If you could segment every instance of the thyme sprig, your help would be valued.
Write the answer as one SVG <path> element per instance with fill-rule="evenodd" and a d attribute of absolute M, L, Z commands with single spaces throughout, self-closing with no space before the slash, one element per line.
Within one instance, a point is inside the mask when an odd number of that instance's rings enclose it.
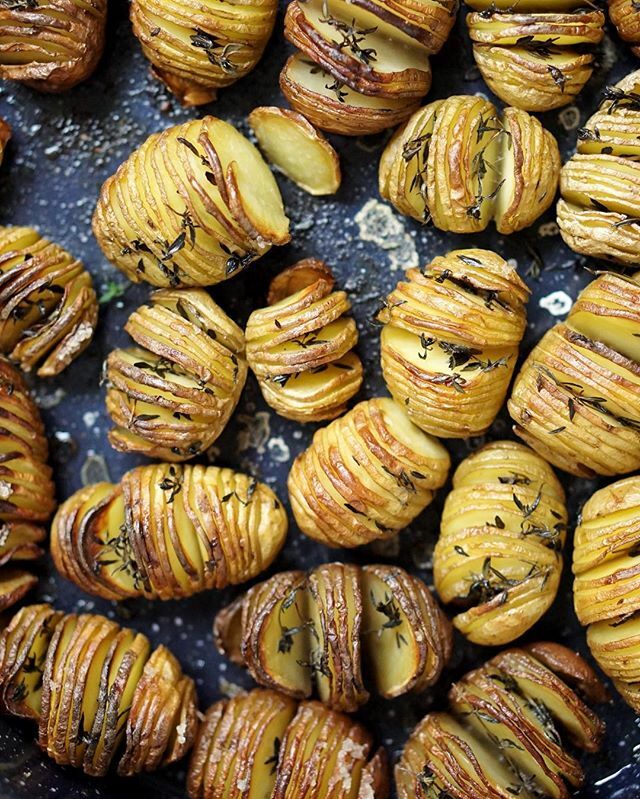
<path fill-rule="evenodd" d="M 333 16 L 329 11 L 327 0 L 323 0 L 322 11 L 322 15 L 319 20 L 322 23 L 328 25 L 334 29 L 341 37 L 340 41 L 333 40 L 340 50 L 348 50 L 358 59 L 363 63 L 367 65 L 377 60 L 377 51 L 373 48 L 362 47 L 361 44 L 365 41 L 367 36 L 377 31 L 377 26 L 366 28 L 359 28 L 353 18 L 351 23 L 347 23 Z"/>
<path fill-rule="evenodd" d="M 195 28 L 195 32 L 191 37 L 191 45 L 195 48 L 204 50 L 207 57 L 210 63 L 218 67 L 224 72 L 228 74 L 234 74 L 238 69 L 238 65 L 231 60 L 231 56 L 244 48 L 241 44 L 230 42 L 224 43 L 217 37 L 199 28 Z"/>

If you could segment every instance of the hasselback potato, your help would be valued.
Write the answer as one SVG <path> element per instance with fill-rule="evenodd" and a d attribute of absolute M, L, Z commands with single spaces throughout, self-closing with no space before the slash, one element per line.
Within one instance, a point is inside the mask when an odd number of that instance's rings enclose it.
<path fill-rule="evenodd" d="M 180 759 L 190 748 L 197 732 L 197 700 L 193 680 L 183 675 L 179 663 L 163 645 L 153 649 L 145 636 L 99 615 L 64 614 L 45 604 L 26 606 L 18 611 L 0 636 L 0 710 L 38 723 L 38 744 L 57 764 L 73 766 L 92 776 L 104 776 L 115 759 L 119 775 L 127 776 L 156 769 Z"/>
<path fill-rule="evenodd" d="M 493 422 L 504 401 L 517 358 L 519 345 L 526 326 L 525 304 L 530 292 L 513 267 L 492 251 L 471 249 L 454 251 L 438 257 L 421 269 L 410 269 L 385 300 L 377 319 L 384 325 L 381 335 L 381 362 L 384 379 L 393 398 L 404 407 L 411 420 L 424 431 L 440 437 L 461 438 L 483 434 Z"/>
<path fill-rule="evenodd" d="M 296 458 L 289 474 L 288 485 L 292 510 L 300 530 L 308 536 L 332 547 L 352 547 L 393 536 L 405 527 L 430 504 L 436 490 L 445 483 L 450 464 L 448 452 L 440 442 L 419 430 L 410 420 L 402 406 L 387 398 L 377 398 L 361 402 L 347 413 L 315 433 L 311 445 Z"/>
<path fill-rule="evenodd" d="M 108 433 L 111 444 L 118 450 L 136 452 L 170 461 L 185 460 L 207 449 L 222 432 L 238 401 L 246 379 L 247 368 L 244 356 L 244 336 L 242 331 L 202 289 L 164 289 L 153 292 L 148 303 L 135 310 L 124 327 L 137 346 L 113 351 L 106 360 L 107 409 L 116 427 Z"/>
<path fill-rule="evenodd" d="M 580 0 L 527 0 L 523 3 L 514 3 L 509 0 L 465 0 L 474 11 L 468 14 L 466 20 L 473 46 L 474 58 L 482 75 L 492 92 L 505 102 L 527 111 L 547 111 L 573 102 L 591 76 L 595 65 L 594 49 L 604 36 L 605 14 L 594 6 L 587 6 Z"/>
<path fill-rule="evenodd" d="M 483 97 L 460 95 L 433 102 L 420 109 L 394 134 L 382 154 L 379 170 L 379 192 L 402 213 L 446 231 L 468 233 L 483 231 L 493 219 L 499 233 L 508 234 L 530 226 L 553 203 L 560 173 L 560 156 L 556 140 L 536 118 L 517 108 L 505 108 L 501 116 L 493 104 Z"/>
<path fill-rule="evenodd" d="M 621 480 L 595 492 L 583 507 L 574 538 L 574 601 L 576 613 L 581 623 L 588 626 L 587 639 L 592 653 L 605 673 L 612 678 L 617 689 L 636 712 L 640 714 L 640 594 L 639 587 L 638 541 L 640 537 L 640 476 Z"/>
<path fill-rule="evenodd" d="M 166 2 L 159 0 L 132 0 L 130 12 L 134 33 L 140 41 L 145 55 L 152 65 L 152 71 L 178 98 L 185 106 L 196 106 L 216 100 L 217 90 L 233 83 L 252 71 L 260 59 L 273 29 L 277 10 L 277 0 L 244 0 L 238 3 L 211 2 L 203 3 L 192 0 L 173 0 Z"/>
<path fill-rule="evenodd" d="M 557 204 L 557 221 L 562 237 L 566 244 L 578 253 L 614 261 L 624 265 L 633 266 L 637 264 L 640 242 L 640 69 L 630 74 L 613 87 L 606 87 L 600 107 L 578 131 L 577 151 L 562 168 L 560 179 L 560 198 Z"/>
<path fill-rule="evenodd" d="M 9 0 L 0 4 L 0 78 L 21 81 L 32 87 L 45 92 L 60 92 L 71 88 L 91 75 L 97 66 L 104 48 L 108 0 Z"/>
<path fill-rule="evenodd" d="M 55 376 L 65 369 L 91 342 L 98 320 L 98 303 L 90 275 L 81 262 L 59 246 L 41 237 L 37 231 L 23 227 L 0 227 L 0 351 L 26 371 L 35 369 L 39 377 Z"/>
<path fill-rule="evenodd" d="M 40 545 L 46 536 L 44 528 L 55 508 L 54 487 L 51 468 L 47 464 L 48 446 L 43 423 L 38 408 L 32 399 L 18 371 L 0 356 L 0 567 L 0 611 L 16 602 L 37 583 L 36 577 L 23 569 L 15 567 L 15 561 L 29 561 L 43 554 Z"/>
<path fill-rule="evenodd" d="M 435 683 L 452 654 L 452 628 L 424 583 L 398 567 L 384 565 L 360 566 L 331 562 L 308 572 L 282 572 L 257 585 L 218 614 L 214 626 L 214 636 L 219 650 L 247 668 L 256 682 L 299 699 L 308 698 L 316 690 L 322 702 L 336 710 L 352 712 L 369 699 L 368 684 L 384 698 L 394 698 L 410 691 L 419 692 Z"/>
<path fill-rule="evenodd" d="M 143 596 L 150 599 L 170 599 L 188 596 L 200 591 L 240 583 L 256 576 L 271 563 L 284 543 L 287 527 L 285 510 L 269 487 L 246 475 L 224 468 L 184 465 L 158 464 L 135 468 L 125 474 L 119 484 L 97 483 L 80 489 L 60 506 L 51 528 L 51 546 L 54 563 L 62 575 L 89 593 L 114 600 Z"/>
<path fill-rule="evenodd" d="M 423 4 L 407 0 L 390 3 L 384 0 L 294 0 L 287 7 L 285 19 L 285 37 L 300 51 L 289 58 L 280 76 L 280 86 L 290 105 L 321 129 L 345 135 L 359 135 L 375 133 L 404 121 L 418 107 L 420 100 L 429 90 L 431 83 L 429 56 L 439 51 L 453 26 L 457 9 L 457 0 L 427 0 Z"/>
<path fill-rule="evenodd" d="M 187 788 L 189 799 L 236 799 L 240 797 L 268 797 L 274 799 L 388 799 L 387 760 L 383 749 L 373 750 L 373 738 L 361 724 L 314 701 L 299 703 L 272 690 L 256 689 L 213 704 L 208 710 L 199 730 L 189 766 Z"/>
<path fill-rule="evenodd" d="M 562 555 L 568 520 L 563 489 L 550 467 L 543 459 L 523 445 L 508 440 L 485 445 L 462 461 L 453 476 L 453 489 L 447 497 L 441 520 L 440 536 L 434 551 L 434 577 L 436 589 L 444 602 L 463 606 L 453 621 L 455 626 L 474 643 L 485 645 L 502 645 L 513 641 L 529 629 L 549 608 L 556 596 L 563 566 Z"/>
<path fill-rule="evenodd" d="M 289 225 L 275 179 L 256 148 L 230 124 L 211 116 L 172 127 L 147 139 L 103 186 L 93 220 L 94 233 L 106 257 L 135 282 L 144 280 L 158 287 L 199 286 L 215 284 L 237 273 L 269 250 L 272 244 L 285 244 L 289 239 Z"/>
<path fill-rule="evenodd" d="M 560 323 L 547 332 L 534 348 L 516 378 L 508 407 L 515 424 L 514 431 L 544 458 L 560 468 L 582 477 L 625 474 L 640 468 L 640 273 L 631 278 L 604 272 L 582 291 L 572 308 L 565 323 Z"/>
<path fill-rule="evenodd" d="M 425 799 L 451 797 L 457 799 L 508 799 L 512 797 L 568 799 L 585 780 L 581 765 L 566 748 L 565 740 L 588 752 L 598 751 L 605 726 L 570 686 L 575 683 L 591 701 L 602 701 L 604 689 L 595 674 L 580 656 L 557 644 L 539 643 L 520 649 L 506 650 L 455 683 L 449 693 L 450 711 L 429 713 L 418 725 L 410 736 L 395 770 L 396 785 L 399 799 Z"/>
<path fill-rule="evenodd" d="M 635 56 L 640 56 L 640 16 L 638 13 L 638 9 L 633 0 L 608 0 L 609 15 L 612 22 L 615 26 L 620 37 L 631 45 L 631 49 Z"/>
<path fill-rule="evenodd" d="M 269 306 L 254 311 L 249 318 L 246 329 L 247 360 L 259 383 L 263 395 L 268 404 L 282 416 L 302 422 L 316 422 L 335 418 L 345 410 L 348 402 L 359 390 L 363 376 L 361 361 L 354 351 L 358 338 L 356 323 L 348 314 L 351 305 L 345 291 L 334 291 L 335 281 L 330 269 L 320 260 L 307 258 L 283 271 L 271 283 L 268 298 Z"/>

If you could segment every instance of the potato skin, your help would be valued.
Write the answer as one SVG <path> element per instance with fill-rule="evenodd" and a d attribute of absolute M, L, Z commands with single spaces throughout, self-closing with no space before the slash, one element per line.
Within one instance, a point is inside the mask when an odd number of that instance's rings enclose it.
<path fill-rule="evenodd" d="M 574 573 L 574 605 L 579 621 L 587 627 L 587 641 L 594 657 L 602 669 L 613 681 L 616 688 L 636 712 L 640 712 L 640 697 L 637 690 L 637 683 L 640 678 L 637 652 L 640 636 L 637 614 L 638 608 L 637 541 L 640 528 L 640 477 L 630 477 L 611 484 L 595 492 L 583 507 L 575 534 L 573 569 Z"/>
<path fill-rule="evenodd" d="M 132 0 L 130 14 L 134 32 L 141 44 L 144 54 L 151 63 L 153 74 L 173 92 L 184 106 L 193 107 L 216 100 L 218 89 L 226 87 L 250 73 L 257 66 L 272 32 L 277 12 L 277 0 L 258 0 L 240 4 L 225 12 L 216 8 L 215 4 L 204 5 L 193 0 L 182 0 L 169 4 L 156 0 Z"/>
<path fill-rule="evenodd" d="M 562 555 L 568 520 L 563 488 L 544 459 L 522 445 L 507 440 L 488 444 L 467 457 L 453 475 L 453 489 L 447 497 L 441 521 L 440 535 L 434 551 L 434 577 L 436 589 L 444 602 L 463 606 L 453 620 L 454 625 L 473 642 L 482 645 L 504 645 L 521 636 L 548 610 L 556 595 L 563 566 Z"/>
<path fill-rule="evenodd" d="M 483 8 L 479 12 L 467 14 L 466 20 L 473 46 L 474 58 L 489 88 L 506 103 L 528 112 L 541 112 L 558 108 L 573 102 L 591 76 L 595 64 L 593 48 L 603 39 L 605 16 L 600 10 L 568 9 L 559 13 L 547 8 L 545 2 L 538 2 L 538 9 L 523 9 L 507 10 L 487 8 L 484 3 L 470 2 L 470 6 Z M 546 48 L 550 53 L 543 57 Z"/>
<path fill-rule="evenodd" d="M 189 799 L 248 799 L 250 789 L 257 786 L 273 799 L 293 799 L 302 795 L 314 799 L 330 796 L 336 799 L 387 799 L 389 792 L 387 763 L 383 749 L 373 750 L 373 738 L 361 724 L 316 702 L 297 702 L 272 690 L 256 689 L 227 700 L 217 702 L 209 708 L 200 727 L 189 765 L 187 788 Z M 260 762 L 264 754 L 268 754 L 267 762 Z"/>
<path fill-rule="evenodd" d="M 619 475 L 640 469 L 640 366 L 637 349 L 632 344 L 640 330 L 640 283 L 637 276 L 627 278 L 606 272 L 596 278 L 579 296 L 566 321 L 549 330 L 534 348 L 516 378 L 508 407 L 515 424 L 513 432 L 555 466 L 578 476 Z"/>
<path fill-rule="evenodd" d="M 30 718 L 39 724 L 38 741 L 42 749 L 59 764 L 72 765 L 92 776 L 105 776 L 122 742 L 124 751 L 118 767 L 120 774 L 134 774 L 164 766 L 182 757 L 190 748 L 195 738 L 197 723 L 197 701 L 193 680 L 183 675 L 176 659 L 162 645 L 153 651 L 145 636 L 98 615 L 63 614 L 44 604 L 24 607 L 17 612 L 0 635 L 0 706 L 3 712 Z M 144 716 L 141 710 L 152 706 L 155 712 Z"/>
<path fill-rule="evenodd" d="M 43 238 L 34 229 L 21 227 L 0 227 L 0 351 L 27 372 L 35 370 L 39 377 L 53 377 L 61 372 L 91 344 L 98 319 L 98 303 L 90 274 L 80 262 L 58 245 Z"/>
<path fill-rule="evenodd" d="M 517 108 L 506 108 L 501 116 L 493 104 L 483 97 L 460 95 L 433 102 L 416 111 L 391 139 L 383 152 L 379 167 L 379 188 L 381 195 L 400 211 L 422 222 L 432 222 L 438 229 L 460 233 L 481 232 L 493 220 L 499 233 L 509 234 L 530 226 L 554 201 L 561 165 L 557 142 L 535 117 Z M 496 164 L 496 169 L 481 169 L 481 163 Z"/>
<path fill-rule="evenodd" d="M 450 465 L 449 455 L 441 444 L 414 426 L 401 406 L 389 399 L 378 398 L 359 403 L 346 414 L 315 433 L 311 446 L 296 458 L 288 477 L 289 496 L 296 522 L 303 533 L 332 547 L 354 547 L 378 539 L 389 538 L 409 524 L 432 500 L 435 490 L 443 485 Z"/>
<path fill-rule="evenodd" d="M 631 45 L 631 49 L 635 56 L 640 55 L 640 28 L 639 21 L 637 17 L 636 9 L 633 4 L 632 0 L 608 0 L 608 4 L 609 16 L 619 35 L 623 40 Z"/>
<path fill-rule="evenodd" d="M 248 363 L 258 380 L 265 401 L 281 415 L 300 422 L 316 422 L 334 419 L 346 410 L 347 404 L 360 388 L 363 374 L 361 361 L 353 350 L 359 340 L 355 321 L 347 315 L 351 307 L 345 291 L 333 291 L 335 281 L 330 270 L 321 260 L 307 258 L 286 269 L 273 279 L 269 293 L 270 306 L 254 310 L 249 318 L 246 330 Z"/>
<path fill-rule="evenodd" d="M 599 108 L 578 132 L 577 151 L 563 167 L 560 179 L 561 198 L 557 205 L 557 220 L 563 240 L 570 248 L 579 253 L 632 267 L 637 264 L 637 254 L 640 243 L 640 231 L 635 221 L 640 215 L 640 149 L 637 144 L 640 133 L 640 108 L 637 101 L 637 95 L 640 88 L 640 69 L 628 75 L 614 86 L 606 87 Z"/>
<path fill-rule="evenodd" d="M 56 506 L 52 471 L 48 464 L 48 444 L 39 410 L 32 398 L 20 374 L 5 358 L 0 356 L 0 416 L 2 423 L 0 433 L 0 568 L 0 609 L 8 608 L 23 597 L 37 582 L 36 577 L 16 565 L 21 562 L 32 560 L 42 555 L 41 545 L 46 536 L 45 527 Z"/>
<path fill-rule="evenodd" d="M 429 434 L 447 438 L 463 438 L 483 434 L 491 425 L 504 401 L 517 358 L 519 344 L 526 326 L 525 303 L 530 292 L 511 265 L 491 251 L 470 249 L 455 251 L 437 257 L 424 268 L 407 270 L 406 276 L 387 297 L 377 320 L 384 325 L 381 335 L 381 361 L 384 378 L 390 392 L 416 425 Z"/>
<path fill-rule="evenodd" d="M 214 640 L 219 651 L 246 668 L 259 684 L 299 699 L 312 697 L 315 686 L 323 703 L 335 710 L 353 712 L 368 701 L 369 695 L 361 676 L 368 673 L 383 697 L 390 698 L 412 691 L 419 692 L 436 683 L 452 653 L 452 629 L 446 617 L 425 585 L 399 567 L 379 565 L 361 567 L 339 563 L 328 563 L 309 572 L 282 572 L 255 586 L 218 613 L 214 622 Z M 390 645 L 389 658 L 407 658 L 403 681 L 381 689 L 385 682 L 384 666 L 378 650 L 389 645 L 381 636 L 387 629 L 399 633 Z M 289 653 L 301 670 L 296 684 L 290 678 L 291 663 L 285 665 L 282 657 Z M 294 625 L 287 625 L 283 610 L 296 606 Z M 277 641 L 269 630 L 270 623 L 276 627 Z M 410 647 L 415 651 L 411 656 L 404 654 Z M 294 643 L 302 644 L 293 652 Z M 384 585 L 384 595 L 377 590 Z"/>
<path fill-rule="evenodd" d="M 240 398 L 247 372 L 242 331 L 202 289 L 158 290 L 152 294 L 149 302 L 136 310 L 128 319 L 125 328 L 138 347 L 113 350 L 107 358 L 104 376 L 107 387 L 106 407 L 116 427 L 108 433 L 111 445 L 121 451 L 136 452 L 168 461 L 184 461 L 208 449 L 223 431 Z"/>
<path fill-rule="evenodd" d="M 505 650 L 455 683 L 449 693 L 450 712 L 428 714 L 413 731 L 395 768 L 396 788 L 400 799 L 412 799 L 442 792 L 466 799 L 501 799 L 526 789 L 523 773 L 532 792 L 568 799 L 585 778 L 578 761 L 566 750 L 561 732 L 567 735 L 573 745 L 590 752 L 599 750 L 605 726 L 563 679 L 566 672 L 581 674 L 588 668 L 580 656 L 557 644 L 540 643 L 529 648 Z M 502 753 L 506 749 L 516 749 L 518 760 L 506 759 Z M 518 773 L 517 765 L 528 762 L 527 771 Z M 559 673 L 544 661 L 560 666 Z M 547 657 L 552 648 L 553 658 Z M 549 711 L 553 706 L 553 720 Z"/>
<path fill-rule="evenodd" d="M 0 34 L 3 40 L 0 46 L 0 78 L 20 81 L 42 92 L 57 93 L 65 91 L 85 80 L 93 73 L 101 57 L 104 48 L 107 11 L 107 0 L 47 0 L 35 4 L 36 8 L 29 8 L 27 4 L 15 3 L 15 8 L 7 7 L 0 9 Z"/>
<path fill-rule="evenodd" d="M 288 223 L 275 179 L 256 148 L 230 124 L 209 116 L 169 128 L 148 138 L 103 185 L 93 219 L 93 232 L 106 257 L 134 282 L 146 281 L 157 287 L 206 286 L 220 282 L 236 274 L 277 244 L 289 242 Z M 173 197 L 170 205 L 159 197 Z"/>
<path fill-rule="evenodd" d="M 285 511 L 273 492 L 264 484 L 230 469 L 186 465 L 158 464 L 136 468 L 125 474 L 119 484 L 95 484 L 79 490 L 62 504 L 52 524 L 51 547 L 54 562 L 62 575 L 89 593 L 109 599 L 144 596 L 150 599 L 170 599 L 188 596 L 203 590 L 236 584 L 252 578 L 270 565 L 284 543 L 287 527 Z M 165 529 L 169 532 L 170 542 L 165 541 Z"/>

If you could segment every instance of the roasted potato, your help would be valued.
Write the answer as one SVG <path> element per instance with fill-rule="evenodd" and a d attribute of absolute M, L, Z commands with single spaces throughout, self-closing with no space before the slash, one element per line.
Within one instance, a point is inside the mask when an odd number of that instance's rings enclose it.
<path fill-rule="evenodd" d="M 551 110 L 573 102 L 591 76 L 595 64 L 594 49 L 604 36 L 605 15 L 599 10 L 586 7 L 578 0 L 532 0 L 524 4 L 514 4 L 505 0 L 466 0 L 474 12 L 467 14 L 466 21 L 472 42 L 475 61 L 490 90 L 506 103 L 527 111 L 537 112 Z"/>
<path fill-rule="evenodd" d="M 411 691 L 420 691 L 436 682 L 451 655 L 452 643 L 451 626 L 424 584 L 397 566 L 360 566 L 332 563 L 315 568 L 309 573 L 283 572 L 253 587 L 241 598 L 218 613 L 214 625 L 214 637 L 219 651 L 247 668 L 257 683 L 300 699 L 310 697 L 315 687 L 322 702 L 336 710 L 353 712 L 370 698 L 362 675 L 368 673 L 377 693 L 388 699 Z"/>
<path fill-rule="evenodd" d="M 383 748 L 373 751 L 373 738 L 359 723 L 316 702 L 298 702 L 272 690 L 256 689 L 227 700 L 222 700 L 209 708 L 199 730 L 189 766 L 187 792 L 190 799 L 298 799 L 303 796 L 312 799 L 386 799 L 389 792 L 387 762 Z"/>
<path fill-rule="evenodd" d="M 138 308 L 128 319 L 125 328 L 137 346 L 112 351 L 106 361 L 104 375 L 107 387 L 106 407 L 116 426 L 109 434 L 110 443 L 118 450 L 143 454 L 169 461 L 184 461 L 206 450 L 220 435 L 236 406 L 246 379 L 247 367 L 244 355 L 244 333 L 202 289 L 163 289 L 152 293 L 149 303 Z"/>
<path fill-rule="evenodd" d="M 46 537 L 45 526 L 56 507 L 51 469 L 47 464 L 48 446 L 43 423 L 38 408 L 32 399 L 18 371 L 5 359 L 0 356 L 0 415 L 2 422 L 0 429 L 0 567 L 0 611 L 20 600 L 37 582 L 37 577 L 17 566 L 15 562 L 30 561 L 42 555 L 41 544 Z"/>
<path fill-rule="evenodd" d="M 0 118 L 0 165 L 4 158 L 4 153 L 7 145 L 12 136 L 12 129 L 9 123 L 4 120 L 5 119 Z"/>
<path fill-rule="evenodd" d="M 517 359 L 519 345 L 526 327 L 525 305 L 530 292 L 513 267 L 492 251 L 470 249 L 453 251 L 437 258 L 421 269 L 410 269 L 385 300 L 377 318 L 384 326 L 381 335 L 381 362 L 384 379 L 391 394 L 417 426 L 432 435 L 448 438 L 465 438 L 486 433 L 503 404 Z"/>
<path fill-rule="evenodd" d="M 631 278 L 604 272 L 584 289 L 574 304 L 565 323 L 560 323 L 547 332 L 533 349 L 516 378 L 508 407 L 515 424 L 514 432 L 547 460 L 562 469 L 578 476 L 590 478 L 596 475 L 615 476 L 640 469 L 640 273 Z"/>
<path fill-rule="evenodd" d="M 640 243 L 640 70 L 636 70 L 613 87 L 607 87 L 598 110 L 578 132 L 577 151 L 562 168 L 560 179 L 560 198 L 557 204 L 557 221 L 562 237 L 566 244 L 578 253 L 609 260 L 628 266 L 637 266 Z"/>
<path fill-rule="evenodd" d="M 562 551 L 566 535 L 568 518 L 562 486 L 547 463 L 527 447 L 511 441 L 500 441 L 486 445 L 463 460 L 453 475 L 453 488 L 446 500 L 441 521 L 440 535 L 434 551 L 434 576 L 436 589 L 442 600 L 462 607 L 453 620 L 454 625 L 473 642 L 482 645 L 504 645 L 524 634 L 549 608 L 556 596 L 563 566 Z"/>
<path fill-rule="evenodd" d="M 152 599 L 170 599 L 188 596 L 200 591 L 236 584 L 253 578 L 270 565 L 283 545 L 287 529 L 287 519 L 283 507 L 267 485 L 245 475 L 224 468 L 185 465 L 158 464 L 136 468 L 125 474 L 119 484 L 99 483 L 83 487 L 62 504 L 52 523 L 51 547 L 54 563 L 62 575 L 89 593 L 113 600 L 143 596 Z"/>
<path fill-rule="evenodd" d="M 531 799 L 536 796 L 570 799 L 574 789 L 582 785 L 584 776 L 580 763 L 566 750 L 563 735 L 574 745 L 588 752 L 598 751 L 604 732 L 604 725 L 566 682 L 572 682 L 573 674 L 588 675 L 593 694 L 597 692 L 599 681 L 580 656 L 559 645 L 542 643 L 526 649 L 506 650 L 455 683 L 449 693 L 450 713 L 429 713 L 411 734 L 395 770 L 395 778 L 399 799 L 423 799 L 450 796 L 459 799 L 506 799 L 515 796 Z M 561 657 L 560 675 L 547 665 L 546 652 L 550 647 L 555 658 Z"/>
<path fill-rule="evenodd" d="M 44 239 L 34 229 L 21 227 L 0 227 L 0 352 L 29 372 L 35 369 L 39 377 L 50 377 L 59 374 L 91 344 L 98 319 L 98 303 L 90 275 L 82 263 L 56 244 Z"/>
<path fill-rule="evenodd" d="M 151 63 L 154 75 L 164 83 L 185 106 L 196 106 L 216 100 L 218 89 L 227 87 L 253 70 L 260 59 L 273 30 L 277 11 L 277 0 L 244 0 L 240 3 L 209 2 L 204 4 L 193 0 L 173 0 L 167 3 L 160 0 L 132 0 L 130 14 L 134 32 L 141 43 L 144 54 Z"/>
<path fill-rule="evenodd" d="M 638 10 L 634 4 L 633 0 L 608 0 L 608 4 L 609 16 L 619 35 L 623 40 L 631 45 L 631 49 L 635 56 L 640 56 L 640 18 L 638 15 Z"/>
<path fill-rule="evenodd" d="M 104 47 L 108 0 L 9 0 L 0 5 L 0 78 L 20 81 L 40 91 L 54 93 L 65 91 L 88 78 L 94 71 L 101 57 Z"/>
<path fill-rule="evenodd" d="M 359 391 L 363 377 L 362 363 L 353 350 L 359 339 L 355 321 L 347 314 L 351 307 L 346 292 L 334 290 L 335 281 L 330 269 L 321 261 L 309 257 L 286 269 L 271 281 L 268 299 L 269 306 L 252 312 L 246 328 L 247 360 L 258 381 L 266 402 L 283 417 L 302 422 L 315 422 L 333 419 L 345 411 L 349 400 Z"/>
<path fill-rule="evenodd" d="M 280 78 L 281 89 L 292 107 L 321 129 L 345 135 L 359 135 L 375 133 L 406 120 L 432 86 L 429 56 L 440 49 L 453 25 L 457 8 L 457 0 L 429 0 L 423 3 L 401 0 L 392 4 L 379 0 L 294 0 L 287 7 L 285 18 L 285 36 L 300 52 L 287 61 Z"/>
<path fill-rule="evenodd" d="M 98 615 L 63 614 L 42 603 L 19 610 L 0 635 L 0 709 L 4 712 L 38 722 L 38 741 L 41 748 L 59 764 L 73 766 L 92 776 L 101 776 L 107 773 L 113 760 L 118 758 L 118 774 L 131 775 L 155 769 L 178 760 L 190 749 L 196 735 L 197 719 L 197 700 L 193 680 L 183 675 L 179 663 L 163 645 L 154 650 L 145 636 Z"/>
<path fill-rule="evenodd" d="M 583 507 L 574 538 L 574 603 L 577 616 L 581 623 L 588 626 L 587 639 L 592 653 L 605 673 L 612 678 L 617 689 L 636 712 L 640 713 L 640 659 L 637 648 L 640 644 L 640 604 L 638 554 L 638 542 L 640 535 L 640 476 L 618 481 L 595 492 Z"/>
<path fill-rule="evenodd" d="M 449 453 L 439 441 L 423 432 L 412 423 L 402 406 L 386 397 L 361 402 L 343 416 L 315 433 L 310 447 L 296 458 L 289 474 L 288 485 L 292 510 L 300 530 L 307 535 L 331 547 L 352 547 L 393 536 L 405 527 L 430 504 L 436 490 L 444 484 L 450 465 Z"/>
<path fill-rule="evenodd" d="M 394 134 L 382 154 L 379 169 L 379 188 L 381 195 L 399 211 L 425 223 L 432 222 L 438 229 L 459 233 L 472 233 L 484 230 L 493 219 L 499 233 L 509 234 L 529 226 L 553 203 L 560 171 L 560 157 L 557 142 L 551 133 L 543 128 L 538 120 L 524 111 L 509 107 L 500 116 L 495 106 L 484 97 L 460 95 L 433 102 L 420 109 Z"/>
<path fill-rule="evenodd" d="M 276 107 L 258 107 L 250 113 L 248 121 L 256 136 L 259 145 L 270 163 L 309 194 L 317 196 L 334 194 L 338 191 L 341 181 L 341 172 L 338 154 L 324 136 L 312 126 L 305 117 L 293 111 Z"/>
<path fill-rule="evenodd" d="M 289 241 L 289 221 L 285 215 L 281 196 L 273 175 L 256 148 L 230 124 L 211 116 L 172 127 L 147 139 L 103 186 L 93 220 L 94 233 L 106 257 L 135 282 L 146 281 L 158 287 L 202 286 L 215 284 L 236 274 L 269 250 L 273 244 L 284 244 Z"/>

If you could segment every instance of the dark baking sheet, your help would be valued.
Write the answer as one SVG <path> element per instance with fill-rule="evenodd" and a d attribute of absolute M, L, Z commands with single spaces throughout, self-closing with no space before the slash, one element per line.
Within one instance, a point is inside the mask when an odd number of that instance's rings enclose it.
<path fill-rule="evenodd" d="M 0 85 L 0 114 L 14 126 L 14 136 L 0 174 L 0 223 L 33 225 L 84 260 L 102 294 L 124 289 L 124 294 L 102 305 L 99 330 L 91 349 L 58 380 L 33 382 L 49 431 L 59 499 L 65 498 L 87 479 L 100 479 L 105 466 L 114 480 L 141 460 L 113 452 L 107 444 L 103 392 L 98 385 L 102 361 L 111 348 L 128 342 L 121 328 L 129 313 L 149 294 L 148 286 L 133 286 L 104 260 L 91 235 L 90 220 L 100 185 L 149 133 L 209 111 L 245 129 L 246 114 L 257 104 L 282 104 L 276 77 L 290 47 L 283 42 L 281 17 L 264 60 L 253 74 L 222 94 L 218 102 L 200 111 L 184 111 L 150 76 L 126 18 L 128 3 L 112 0 L 107 52 L 95 76 L 76 90 L 55 98 L 9 84 Z M 303 256 L 322 256 L 334 269 L 341 286 L 349 291 L 360 330 L 359 350 L 368 372 L 362 397 L 386 393 L 380 377 L 378 331 L 371 322 L 379 301 L 403 274 L 391 265 L 414 248 L 421 262 L 456 246 L 485 246 L 516 260 L 533 291 L 523 355 L 557 318 L 548 310 L 550 294 L 560 291 L 573 299 L 591 277 L 582 267 L 591 265 L 567 249 L 554 231 L 552 211 L 526 232 L 505 239 L 490 231 L 474 236 L 450 236 L 373 207 L 383 215 L 366 226 L 377 241 L 363 241 L 355 217 L 370 198 L 377 198 L 377 165 L 385 135 L 361 140 L 333 139 L 342 157 L 344 182 L 336 198 L 312 199 L 283 178 L 280 183 L 292 223 L 293 243 L 272 252 L 243 274 L 212 290 L 216 299 L 242 325 L 253 307 L 263 305 L 268 279 L 281 268 Z M 99 611 L 146 632 L 155 644 L 167 643 L 197 682 L 202 708 L 238 685 L 251 686 L 247 675 L 216 654 L 209 631 L 214 613 L 238 591 L 209 592 L 181 602 L 116 604 L 93 599 L 57 577 L 48 559 L 39 568 L 42 583 L 29 599 L 50 601 L 67 611 Z M 69 799 L 158 796 L 167 799 L 184 795 L 184 766 L 131 780 L 94 780 L 70 769 L 59 768 L 38 751 L 32 725 L 0 717 L 0 797 L 65 797 Z M 290 423 L 269 412 L 251 375 L 238 410 L 218 444 L 219 463 L 250 471 L 273 485 L 286 502 L 286 478 L 291 460 L 307 445 L 315 427 Z M 587 777 L 581 798 L 632 799 L 640 796 L 640 768 L 635 763 L 640 731 L 632 711 L 618 699 L 600 710 L 609 727 L 603 752 L 583 759 Z M 443 491 L 437 502 L 402 535 L 396 545 L 343 552 L 332 551 L 301 536 L 292 525 L 287 543 L 273 570 L 311 565 L 337 558 L 362 562 L 390 559 L 431 581 L 430 563 Z M 373 701 L 359 714 L 395 757 L 414 724 L 432 707 L 443 707 L 449 682 L 490 655 L 458 638 L 452 667 L 434 691 L 389 702 Z M 595 108 L 599 89 L 638 66 L 612 31 L 603 48 L 599 71 L 575 107 L 544 115 L 544 124 L 556 134 L 565 158 L 574 149 L 575 130 Z M 440 56 L 433 60 L 434 84 L 430 99 L 457 93 L 488 92 L 475 70 L 465 29 L 460 22 Z M 586 653 L 585 636 L 573 615 L 569 569 L 554 607 L 527 638 L 552 638 Z M 598 483 L 565 479 L 572 518 Z M 504 412 L 492 429 L 490 438 L 510 436 L 510 425 Z M 482 441 L 474 440 L 450 445 L 456 462 Z M 570 300 L 559 294 L 552 309 L 561 312 Z M 395 219 L 397 230 L 384 238 L 380 231 Z"/>

